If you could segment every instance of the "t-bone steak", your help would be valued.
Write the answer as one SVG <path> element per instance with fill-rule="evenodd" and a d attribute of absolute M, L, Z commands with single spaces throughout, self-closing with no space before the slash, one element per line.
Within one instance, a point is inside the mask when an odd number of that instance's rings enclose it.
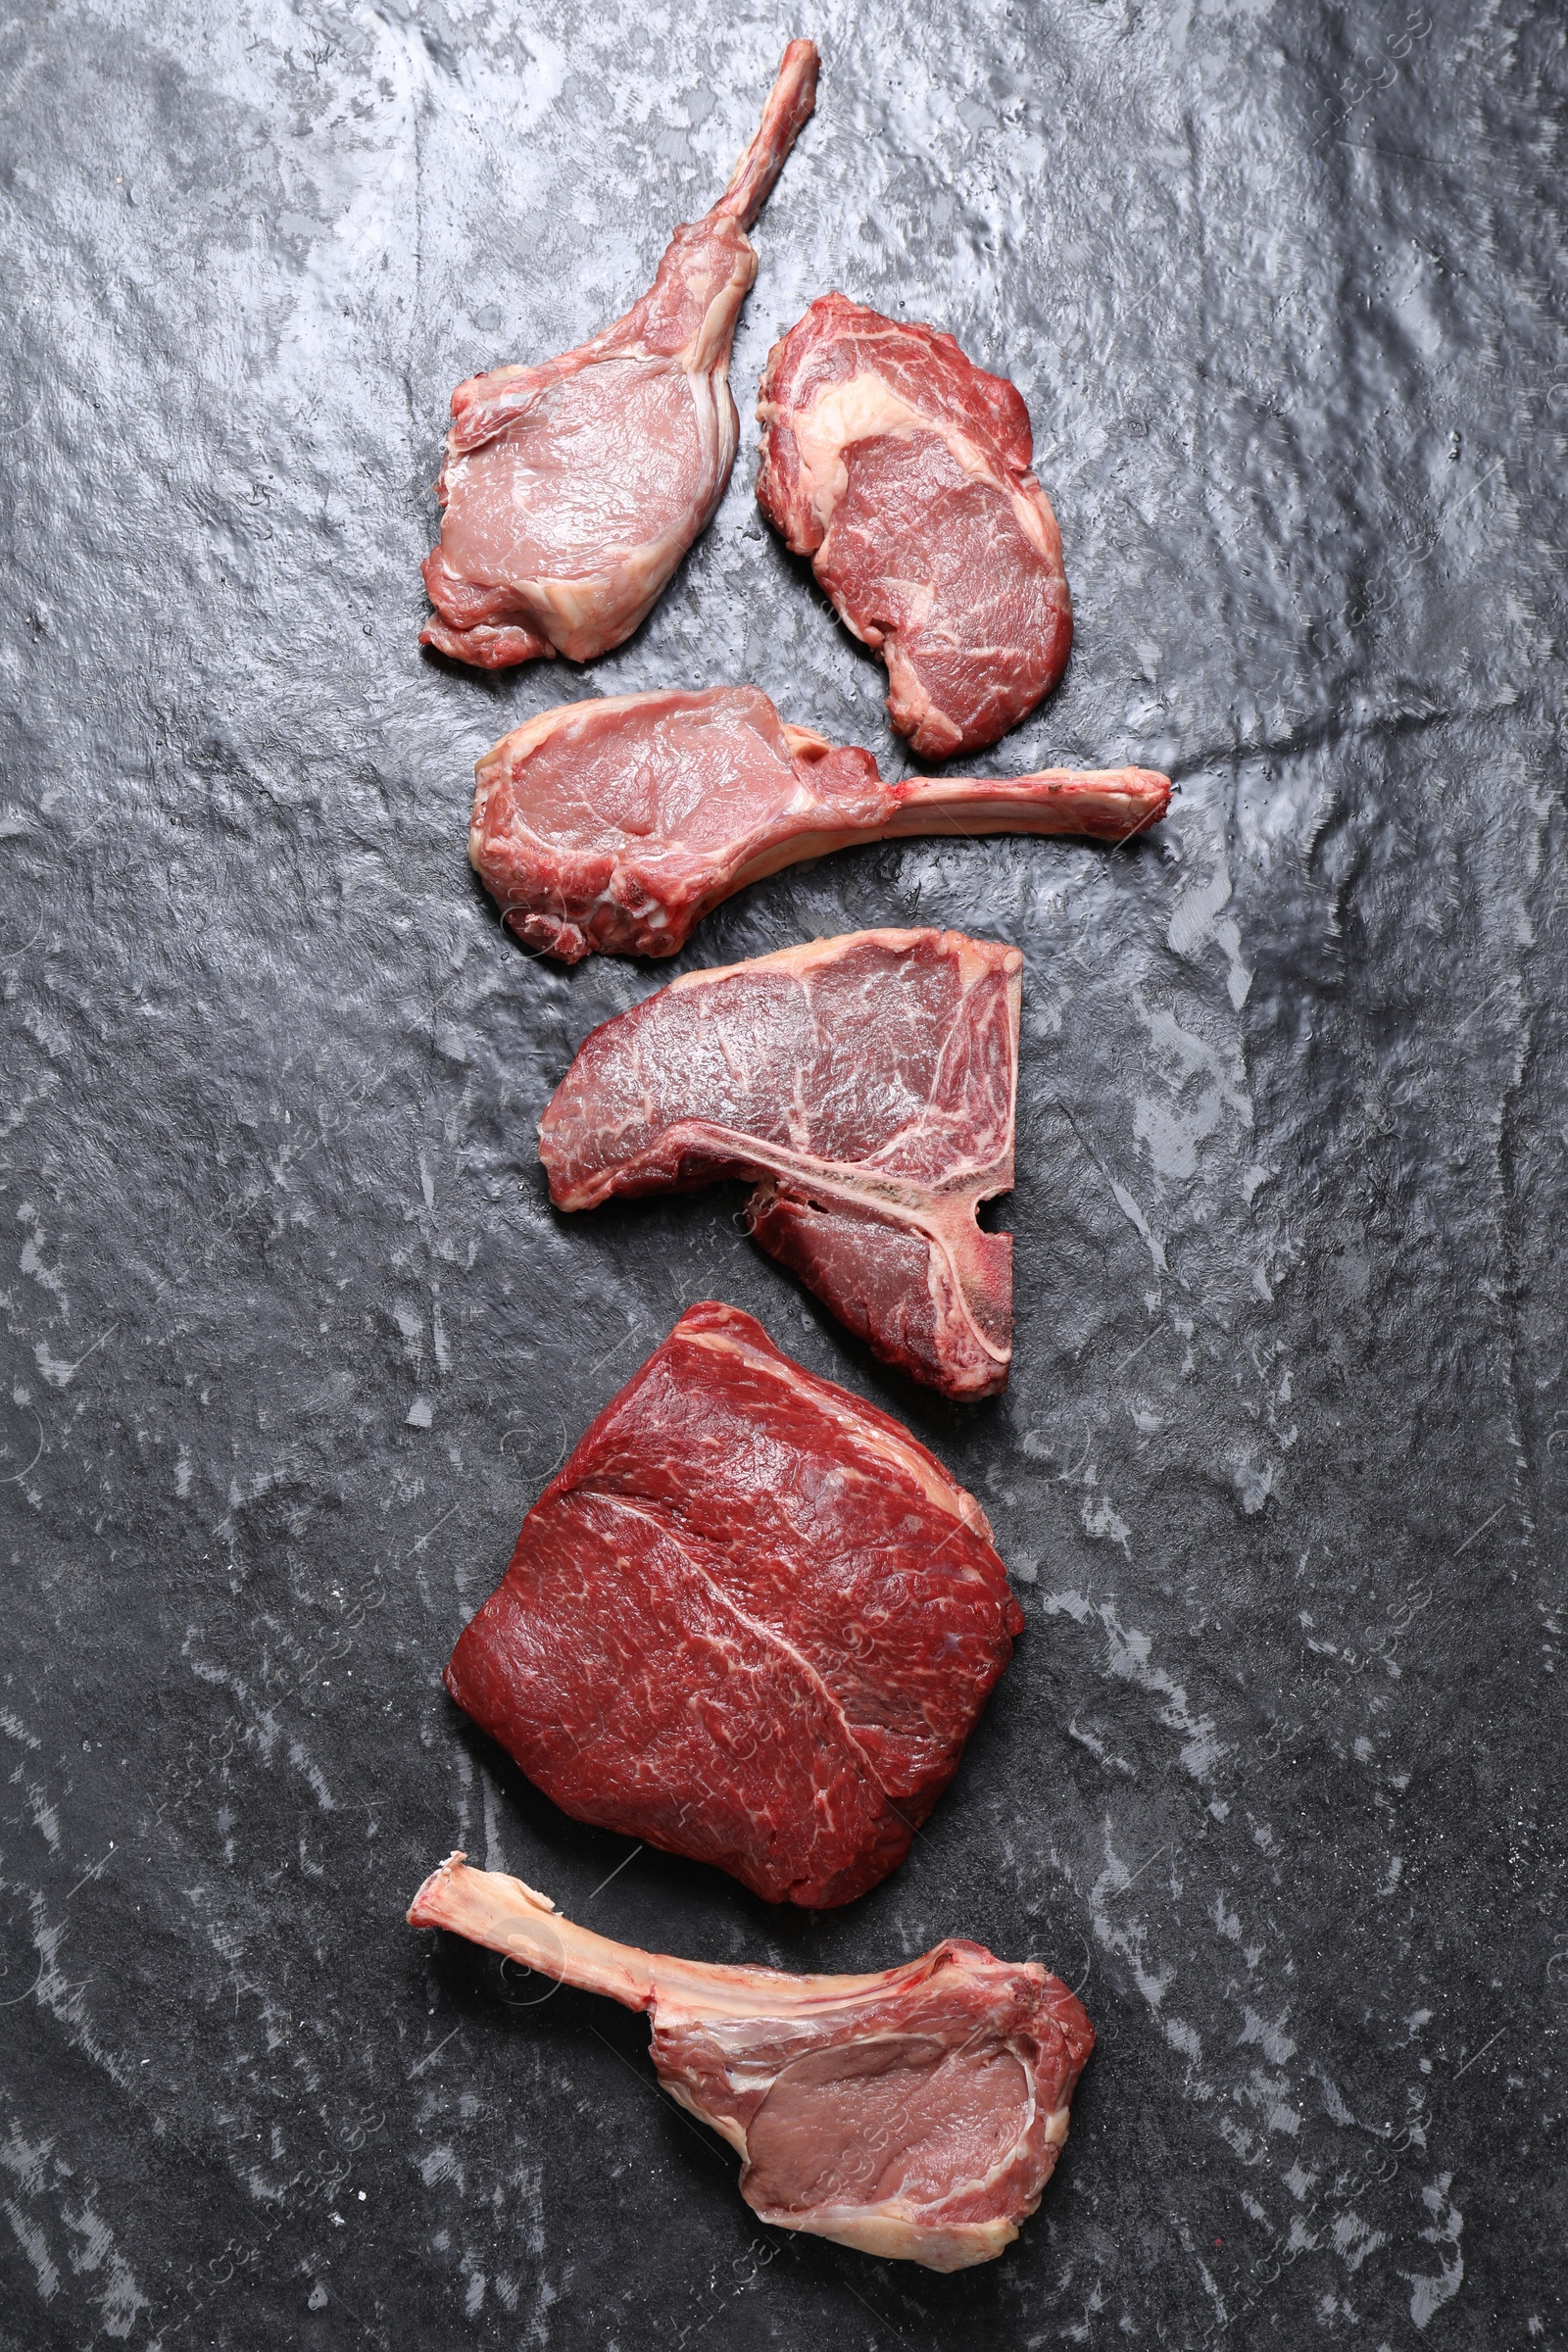
<path fill-rule="evenodd" d="M 652 287 L 624 318 L 576 350 L 536 367 L 504 367 L 462 383 L 455 392 L 438 495 L 443 510 L 440 542 L 422 567 L 435 614 L 419 641 L 461 661 L 491 669 L 557 653 L 581 662 L 620 644 L 639 625 L 716 509 L 728 480 L 738 441 L 738 420 L 726 374 L 737 317 L 757 272 L 757 255 L 747 236 L 814 100 L 818 55 L 809 41 L 790 42 L 759 129 L 720 199 L 701 221 L 677 227 Z"/>
<path fill-rule="evenodd" d="M 757 412 L 763 428 L 757 496 L 793 552 L 810 559 L 816 579 L 853 634 L 880 653 L 889 670 L 891 722 L 923 758 L 936 759 L 992 745 L 1056 685 L 1068 659 L 1073 617 L 1054 514 L 1032 469 L 1032 435 L 1026 405 L 1011 382 L 977 368 L 949 334 L 897 322 L 833 292 L 816 300 L 769 356 Z"/>
<path fill-rule="evenodd" d="M 977 1226 L 979 1203 L 1011 1188 L 1022 956 L 1015 948 L 931 930 L 870 930 L 792 948 L 735 966 L 691 972 L 589 1035 L 540 1121 L 541 1154 L 558 1208 L 590 1209 L 614 1197 L 686 1189 L 732 1177 L 758 1180 L 746 1211 L 749 1230 L 884 1360 L 954 1397 L 982 1398 L 1004 1386 L 1011 1352 L 1011 1238 Z"/>
<path fill-rule="evenodd" d="M 571 963 L 596 951 L 658 956 L 677 952 L 702 916 L 733 892 L 791 863 L 861 842 L 919 835 L 1081 834 L 1122 842 L 1163 816 L 1172 789 L 1166 776 L 1133 767 L 1104 771 L 1050 770 L 1008 779 L 945 778 L 886 782 L 868 751 L 835 747 L 810 730 L 783 724 L 769 698 L 752 685 L 694 692 L 663 691 L 585 701 L 548 710 L 502 740 L 478 761 L 468 855 L 511 928 L 532 948 Z"/>
<path fill-rule="evenodd" d="M 444 1678 L 457 1700 L 568 1814 L 726 1869 L 762 1897 L 821 1908 L 854 1899 L 897 1867 L 947 1783 L 1024 1621 L 978 1505 L 893 1418 L 789 1361 L 751 1317 L 718 1303 L 695 1305 L 597 1420 L 527 1516 L 506 1578 L 458 1641 Z"/>
<path fill-rule="evenodd" d="M 947 1938 L 921 1957 L 871 1975 L 810 1976 L 657 1956 L 576 1926 L 518 1879 L 474 1869 L 456 1853 L 422 1885 L 408 1914 L 411 1926 L 448 1930 L 557 1981 L 607 1996 L 651 2018 L 651 2055 L 663 2088 L 740 2153 L 742 2196 L 767 2225 L 822 2236 L 881 2259 L 906 2259 L 947 2273 L 996 2258 L 1036 2209 L 1068 2132 L 1070 2098 L 1096 2038 L 1086 2012 L 1070 1989 L 1037 1962 L 1005 1963 L 972 1941 Z"/>

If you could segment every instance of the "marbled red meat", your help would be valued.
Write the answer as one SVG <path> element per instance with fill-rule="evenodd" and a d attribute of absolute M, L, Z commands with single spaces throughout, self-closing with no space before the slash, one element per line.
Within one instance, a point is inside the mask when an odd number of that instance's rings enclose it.
<path fill-rule="evenodd" d="M 506 1578 L 460 1638 L 444 1677 L 454 1698 L 566 1813 L 726 1869 L 762 1897 L 821 1908 L 853 1899 L 894 1870 L 947 1784 L 1024 1621 L 977 1503 L 893 1418 L 789 1361 L 751 1317 L 718 1303 L 694 1306 L 597 1420 L 527 1516 Z"/>
<path fill-rule="evenodd" d="M 996 2258 L 1036 2209 L 1068 2132 L 1070 2099 L 1096 2038 L 1086 2012 L 1069 1988 L 1036 1962 L 1004 1963 L 974 1942 L 949 1938 L 921 1957 L 871 1975 L 807 1976 L 656 1956 L 578 1928 L 519 1880 L 471 1869 L 458 1853 L 424 1882 L 408 1915 L 412 1925 L 452 1931 L 556 1980 L 608 1996 L 652 2018 L 652 2057 L 663 2087 L 739 2151 L 742 2196 L 771 2226 L 817 2234 L 882 2259 L 906 2259 L 946 2273 Z"/>
<path fill-rule="evenodd" d="M 975 368 L 951 335 L 890 319 L 836 293 L 819 298 L 770 353 L 757 411 L 763 429 L 757 497 L 793 552 L 810 558 L 816 578 L 853 633 L 881 654 L 889 671 L 891 722 L 923 757 L 937 759 L 991 746 L 1056 685 L 1069 656 L 1073 619 L 1055 516 L 1032 469 L 1032 436 L 1027 408 L 1012 383 Z"/>
<path fill-rule="evenodd" d="M 783 723 L 770 700 L 754 686 L 687 693 L 666 691 L 580 702 L 542 713 L 498 743 L 478 763 L 468 855 L 512 929 L 530 946 L 571 963 L 596 951 L 654 956 L 675 954 L 705 913 L 738 889 L 794 862 L 859 842 L 917 835 L 1081 834 L 1121 842 L 1162 817 L 1171 792 L 1166 776 L 1134 767 L 1101 771 L 1053 770 L 1007 779 L 883 780 L 870 754 Z"/>
<path fill-rule="evenodd" d="M 808 944 L 727 968 L 693 971 L 589 1035 L 542 1117 L 540 1153 L 559 1208 L 589 1209 L 613 1197 L 692 1188 L 730 1176 L 759 1180 L 747 1208 L 749 1229 L 884 1360 L 955 1397 L 985 1397 L 1004 1386 L 1011 1352 L 1011 1237 L 978 1228 L 979 1203 L 1011 1188 L 1022 956 L 1016 949 L 949 932 L 875 930 Z"/>
<path fill-rule="evenodd" d="M 557 652 L 581 662 L 618 645 L 638 626 L 715 510 L 733 467 L 739 425 L 726 374 L 738 313 L 757 272 L 757 256 L 747 236 L 814 100 L 818 55 L 809 41 L 790 42 L 760 126 L 722 196 L 702 221 L 677 228 L 651 289 L 628 314 L 586 345 L 537 367 L 504 367 L 459 385 L 437 492 L 443 509 L 440 543 L 423 564 L 423 577 L 436 613 L 419 642 L 479 667 L 506 666 Z"/>

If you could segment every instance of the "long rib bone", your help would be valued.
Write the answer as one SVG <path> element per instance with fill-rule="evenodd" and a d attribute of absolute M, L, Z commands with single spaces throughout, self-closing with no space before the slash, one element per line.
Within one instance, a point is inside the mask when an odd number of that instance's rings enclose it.
<path fill-rule="evenodd" d="M 664 2087 L 742 2155 L 741 2193 L 766 2223 L 947 2272 L 998 2256 L 1037 2206 L 1067 2132 L 1070 2097 L 1095 2040 L 1088 2017 L 1070 1990 L 1036 1962 L 1004 1963 L 973 1942 L 948 1938 L 921 1957 L 872 1975 L 802 1976 L 656 1956 L 575 1926 L 519 1880 L 471 1868 L 458 1852 L 426 1879 L 407 1915 L 412 1926 L 445 1928 L 551 1977 L 650 2014 L 654 2062 Z"/>
<path fill-rule="evenodd" d="M 570 963 L 594 952 L 659 956 L 675 954 L 707 911 L 733 892 L 796 862 L 862 843 L 914 836 L 1080 835 L 1122 843 L 1160 820 L 1171 797 L 1168 777 L 1147 769 L 1049 770 L 1012 778 L 883 778 L 870 753 L 783 722 L 770 700 L 754 686 L 665 691 L 579 702 L 543 712 L 495 745 L 478 762 L 468 855 L 512 929 L 530 946 Z"/>
<path fill-rule="evenodd" d="M 652 609 L 686 551 L 710 522 L 728 480 L 738 441 L 738 420 L 726 374 L 735 325 L 759 263 L 747 234 L 814 103 L 818 59 L 810 41 L 790 42 L 761 119 L 723 194 L 702 220 L 676 228 L 652 286 L 623 317 L 579 347 L 537 365 L 500 367 L 457 386 L 438 493 L 443 510 L 441 538 L 421 568 L 435 612 L 419 641 L 479 667 L 503 667 L 557 653 L 583 662 L 623 642 Z"/>

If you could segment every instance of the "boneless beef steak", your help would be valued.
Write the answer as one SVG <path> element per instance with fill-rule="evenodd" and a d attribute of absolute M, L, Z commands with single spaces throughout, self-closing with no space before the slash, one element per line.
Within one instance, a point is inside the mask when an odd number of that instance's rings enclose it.
<path fill-rule="evenodd" d="M 1072 614 L 1055 516 L 1032 469 L 1032 434 L 1026 406 L 1012 383 L 975 368 L 951 335 L 890 319 L 834 292 L 815 301 L 769 356 L 757 412 L 763 428 L 757 496 L 793 552 L 809 558 L 817 580 L 852 632 L 881 654 L 889 671 L 891 722 L 923 757 L 936 759 L 992 745 L 1057 683 L 1071 650 Z"/>
<path fill-rule="evenodd" d="M 758 1180 L 746 1211 L 753 1238 L 789 1267 L 886 1361 L 955 1397 L 985 1397 L 1004 1386 L 1011 1349 L 1011 1238 L 977 1226 L 979 1203 L 1011 1187 L 1022 956 L 1014 948 L 929 929 L 868 931 L 796 947 L 731 967 L 692 972 L 591 1033 L 542 1117 L 540 1153 L 559 1208 L 589 1209 L 613 1197 L 693 1188 L 729 1176 Z"/>
<path fill-rule="evenodd" d="M 497 668 L 557 652 L 581 662 L 616 646 L 638 626 L 717 507 L 733 465 L 739 426 L 726 373 L 739 310 L 757 272 L 757 256 L 747 236 L 814 100 L 818 54 L 808 41 L 790 42 L 759 129 L 720 199 L 701 221 L 677 228 L 651 288 L 624 318 L 576 350 L 535 367 L 502 367 L 457 387 L 438 492 L 443 511 L 440 543 L 423 564 L 423 577 L 436 613 L 419 641 L 470 664 Z"/>
<path fill-rule="evenodd" d="M 742 2195 L 766 2224 L 823 2236 L 882 2259 L 906 2259 L 946 2273 L 996 2258 L 1036 2209 L 1067 2134 L 1070 2099 L 1095 2041 L 1089 2018 L 1069 1988 L 1036 1962 L 1004 1963 L 974 1942 L 948 1938 L 918 1959 L 867 1976 L 802 1976 L 656 1956 L 577 1927 L 519 1880 L 470 1868 L 457 1853 L 423 1884 L 408 1915 L 411 1925 L 451 1931 L 558 1981 L 605 1995 L 651 2017 L 653 2059 L 663 2088 L 739 2151 Z"/>
<path fill-rule="evenodd" d="M 596 951 L 658 956 L 676 953 L 702 916 L 731 893 L 789 864 L 859 842 L 915 835 L 1081 834 L 1123 841 L 1162 817 L 1172 789 L 1164 775 L 1133 767 L 1104 771 L 1051 770 L 1009 779 L 883 780 L 870 754 L 783 723 L 770 700 L 754 686 L 655 693 L 582 701 L 545 712 L 502 740 L 478 762 L 468 855 L 514 933 L 531 947 L 571 963 Z"/>
<path fill-rule="evenodd" d="M 506 1578 L 458 1641 L 444 1678 L 454 1698 L 566 1813 L 726 1869 L 762 1897 L 819 1908 L 852 1900 L 896 1868 L 947 1783 L 1024 1621 L 978 1505 L 894 1419 L 789 1361 L 751 1317 L 718 1303 L 694 1306 L 597 1420 L 527 1516 Z"/>

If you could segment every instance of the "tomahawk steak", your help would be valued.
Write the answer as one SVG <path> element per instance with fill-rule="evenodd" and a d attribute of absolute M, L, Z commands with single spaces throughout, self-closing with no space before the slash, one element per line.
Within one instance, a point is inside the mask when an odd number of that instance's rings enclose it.
<path fill-rule="evenodd" d="M 738 313 L 757 272 L 757 255 L 747 236 L 814 100 L 818 55 L 809 41 L 792 41 L 757 130 L 721 198 L 700 222 L 677 227 L 651 289 L 626 316 L 583 346 L 538 367 L 503 367 L 457 387 L 438 492 L 443 511 L 440 541 L 422 570 L 435 614 L 419 641 L 473 665 L 498 668 L 556 652 L 581 662 L 618 645 L 638 626 L 715 510 L 733 466 L 739 425 L 726 372 Z"/>
<path fill-rule="evenodd" d="M 934 930 L 872 930 L 796 947 L 736 966 L 692 972 L 591 1033 L 542 1117 L 540 1152 L 557 1207 L 589 1209 L 613 1197 L 693 1188 L 726 1177 L 759 1179 L 747 1208 L 748 1228 L 883 1359 L 955 1397 L 985 1397 L 1004 1387 L 1010 1358 L 1011 1237 L 979 1229 L 978 1204 L 1010 1188 L 1022 958 L 1017 949 Z"/>
<path fill-rule="evenodd" d="M 695 1305 L 598 1419 L 527 1516 L 506 1578 L 460 1638 L 445 1674 L 450 1693 L 566 1813 L 727 1869 L 762 1897 L 819 1908 L 852 1900 L 896 1867 L 947 1783 L 1024 1621 L 978 1505 L 894 1419 L 790 1362 L 752 1318 L 721 1304 Z"/>
<path fill-rule="evenodd" d="M 449 1930 L 555 1980 L 610 1997 L 652 2020 L 651 2055 L 663 2087 L 741 2154 L 741 2194 L 765 2223 L 825 2237 L 882 2259 L 907 2259 L 946 2273 L 996 2258 L 1036 2209 L 1068 2132 L 1070 2099 L 1096 2037 L 1076 1996 L 1037 1962 L 1004 1963 L 974 1942 L 948 1938 L 919 1958 L 871 1975 L 808 1976 L 657 1956 L 579 1928 L 519 1879 L 470 1868 L 458 1852 L 426 1879 L 407 1915 L 412 1926 Z"/>
<path fill-rule="evenodd" d="M 868 751 L 834 747 L 818 734 L 782 723 L 771 701 L 754 686 L 686 693 L 665 691 L 579 702 L 544 712 L 498 743 L 478 763 L 468 855 L 512 928 L 529 946 L 571 963 L 596 951 L 658 956 L 676 953 L 704 914 L 736 890 L 788 864 L 859 842 L 910 835 L 1084 834 L 1121 842 L 1162 817 L 1171 792 L 1167 777 L 1137 768 L 1086 772 L 1054 770 L 1008 779 L 883 780 Z"/>
<path fill-rule="evenodd" d="M 1032 436 L 1027 407 L 1011 382 L 976 368 L 951 335 L 892 320 L 834 292 L 817 300 L 769 355 L 757 412 L 763 426 L 758 499 L 794 553 L 810 558 L 817 580 L 852 632 L 882 655 L 889 670 L 891 722 L 923 758 L 936 759 L 992 745 L 1056 684 L 1069 657 L 1073 619 L 1055 515 L 1032 469 Z"/>

